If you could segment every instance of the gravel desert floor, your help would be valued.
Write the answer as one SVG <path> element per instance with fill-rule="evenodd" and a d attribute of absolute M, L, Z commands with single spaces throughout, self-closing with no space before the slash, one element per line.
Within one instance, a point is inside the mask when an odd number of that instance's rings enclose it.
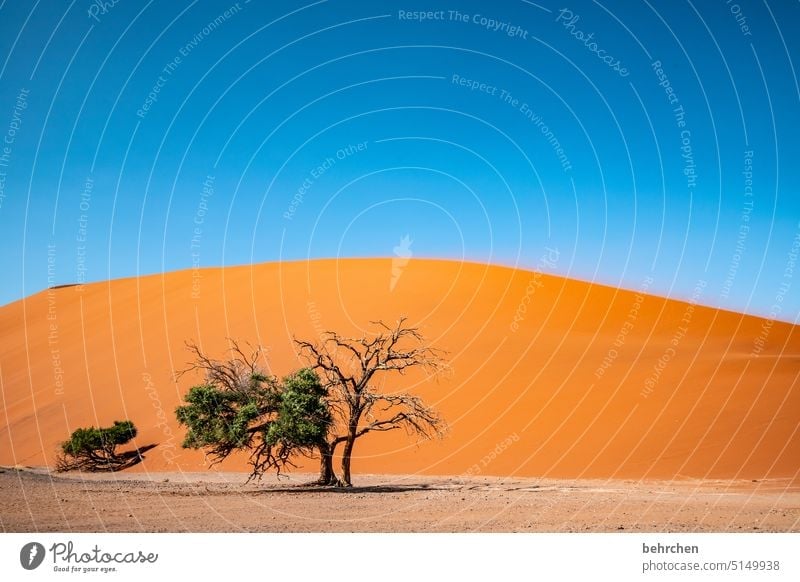
<path fill-rule="evenodd" d="M 7 532 L 57 531 L 84 532 L 564 532 L 800 532 L 800 488 L 784 480 L 752 481 L 702 481 L 547 480 L 527 478 L 359 475 L 355 487 L 321 489 L 304 485 L 314 476 L 305 474 L 247 484 L 243 473 L 161 473 L 118 475 L 52 475 L 45 470 L 4 468 L 0 470 L 0 528 Z"/>

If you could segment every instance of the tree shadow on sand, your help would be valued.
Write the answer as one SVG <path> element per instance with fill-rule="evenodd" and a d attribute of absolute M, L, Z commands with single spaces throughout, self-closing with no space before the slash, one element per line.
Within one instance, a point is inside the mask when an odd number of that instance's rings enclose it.
<path fill-rule="evenodd" d="M 252 492 L 256 494 L 287 493 L 299 494 L 312 493 L 329 493 L 352 494 L 374 493 L 377 494 L 447 490 L 451 488 L 422 483 L 376 485 L 354 486 L 323 486 L 313 483 L 293 485 L 280 486 L 280 485 L 271 486 Z"/>
<path fill-rule="evenodd" d="M 120 452 L 115 455 L 114 462 L 106 465 L 98 465 L 93 469 L 89 471 L 100 472 L 115 472 L 124 470 L 132 467 L 142 462 L 145 458 L 144 453 L 156 447 L 158 443 L 153 443 L 128 451 Z"/>
<path fill-rule="evenodd" d="M 138 464 L 145 459 L 144 453 L 156 447 L 159 443 L 152 443 L 135 449 L 130 451 L 126 451 L 118 454 L 117 456 L 122 464 L 115 470 L 121 470 L 129 468 Z"/>
<path fill-rule="evenodd" d="M 144 453 L 156 447 L 158 443 L 153 443 L 132 450 L 101 457 L 92 455 L 68 459 L 63 456 L 58 460 L 57 472 L 84 471 L 82 472 L 97 473 L 116 472 L 124 470 L 134 466 L 142 462 L 145 458 Z"/>

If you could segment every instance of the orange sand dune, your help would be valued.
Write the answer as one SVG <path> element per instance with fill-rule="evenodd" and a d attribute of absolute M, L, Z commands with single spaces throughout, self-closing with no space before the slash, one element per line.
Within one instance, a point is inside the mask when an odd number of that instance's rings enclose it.
<path fill-rule="evenodd" d="M 369 321 L 408 315 L 437 346 L 449 351 L 454 375 L 437 383 L 403 380 L 438 407 L 452 427 L 446 440 L 417 445 L 400 434 L 388 433 L 362 439 L 357 447 L 353 470 L 357 473 L 481 474 L 578 478 L 797 478 L 800 467 L 800 388 L 800 333 L 796 326 L 565 279 L 494 266 L 413 259 L 400 268 L 391 261 L 346 259 L 285 263 L 184 272 L 48 290 L 0 309 L 0 372 L 4 413 L 0 420 L 0 464 L 53 465 L 57 444 L 75 428 L 130 417 L 139 427 L 138 445 L 156 444 L 136 470 L 204 470 L 203 454 L 179 448 L 183 433 L 172 413 L 192 379 L 173 380 L 172 371 L 186 365 L 185 340 L 195 339 L 214 355 L 222 355 L 228 337 L 248 339 L 268 347 L 272 371 L 280 375 L 299 365 L 291 344 L 292 335 L 309 338 L 328 328 L 354 335 Z M 245 468 L 245 460 L 236 458 L 221 466 L 227 471 Z"/>

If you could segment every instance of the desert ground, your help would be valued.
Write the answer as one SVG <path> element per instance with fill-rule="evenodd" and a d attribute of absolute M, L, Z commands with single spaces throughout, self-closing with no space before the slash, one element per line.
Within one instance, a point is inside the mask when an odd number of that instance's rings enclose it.
<path fill-rule="evenodd" d="M 800 490 L 784 480 L 759 481 L 683 481 L 567 480 L 485 477 L 390 476 L 362 475 L 351 489 L 321 489 L 305 485 L 314 475 L 295 475 L 279 482 L 272 476 L 259 483 L 245 484 L 245 473 L 180 473 L 54 476 L 43 470 L 0 469 L 0 523 L 4 531 L 133 532 L 768 532 L 800 532 Z"/>

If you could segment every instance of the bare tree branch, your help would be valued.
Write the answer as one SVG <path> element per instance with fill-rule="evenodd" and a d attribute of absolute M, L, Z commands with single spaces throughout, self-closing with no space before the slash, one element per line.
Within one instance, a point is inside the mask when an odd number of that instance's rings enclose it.
<path fill-rule="evenodd" d="M 222 360 L 216 360 L 208 357 L 194 341 L 185 342 L 186 348 L 193 356 L 187 367 L 175 373 L 176 381 L 188 373 L 197 372 L 202 374 L 209 385 L 214 385 L 238 392 L 246 391 L 255 379 L 272 383 L 276 380 L 268 372 L 264 361 L 265 351 L 262 346 L 246 346 L 252 350 L 249 356 L 244 351 L 237 340 L 228 337 L 230 357 Z"/>

